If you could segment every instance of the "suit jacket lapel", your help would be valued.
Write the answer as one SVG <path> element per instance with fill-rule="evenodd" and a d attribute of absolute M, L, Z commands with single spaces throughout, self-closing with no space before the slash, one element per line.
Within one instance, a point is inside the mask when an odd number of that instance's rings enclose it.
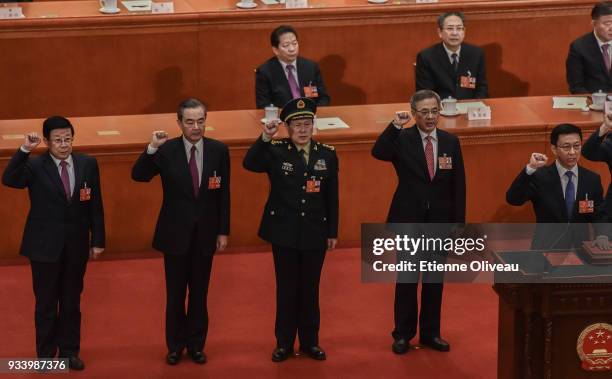
<path fill-rule="evenodd" d="M 558 171 L 555 163 L 548 166 L 548 173 L 550 182 L 552 185 L 553 195 L 556 199 L 556 201 L 560 206 L 560 212 L 564 220 L 569 221 L 570 217 L 568 217 L 567 211 L 563 189 Z"/>
<path fill-rule="evenodd" d="M 303 89 L 305 87 L 311 84 L 306 82 L 307 78 L 305 72 L 306 74 L 306 70 L 304 66 L 304 62 L 299 56 L 296 60 L 296 68 L 298 75 L 298 86 L 300 93 L 301 96 L 304 96 Z"/>
<path fill-rule="evenodd" d="M 175 143 L 172 150 L 172 161 L 177 162 L 179 169 L 181 173 L 183 183 L 181 187 L 183 187 L 190 197 L 194 198 L 193 184 L 191 174 L 184 144 L 182 137 L 179 137 L 174 140 Z"/>
<path fill-rule="evenodd" d="M 282 83 L 282 88 L 284 92 L 288 97 L 288 98 L 292 98 L 291 90 L 289 86 L 288 80 L 284 70 L 283 67 L 278 59 L 273 59 L 274 74 L 277 82 Z"/>
<path fill-rule="evenodd" d="M 205 156 L 205 154 L 210 154 L 210 150 L 209 148 L 210 144 L 208 139 L 202 136 L 202 150 L 201 154 L 202 164 L 202 173 L 200 183 L 199 192 L 199 196 L 201 196 L 204 187 L 208 188 L 208 178 L 209 168 L 211 164 L 211 160 L 210 156 Z M 220 173 L 216 173 L 217 176 Z"/>
<path fill-rule="evenodd" d="M 455 78 L 456 74 L 447 53 L 446 52 L 442 43 L 439 43 L 436 50 L 439 62 L 445 69 L 447 71 L 451 78 Z"/>
<path fill-rule="evenodd" d="M 54 162 L 49 153 L 47 153 L 44 165 L 43 164 L 44 169 L 52 183 L 54 183 L 58 192 L 58 195 L 67 202 L 67 201 L 62 181 L 58 172 L 58 169 Z"/>
<path fill-rule="evenodd" d="M 72 201 L 80 201 L 80 199 L 76 197 L 78 196 L 80 197 L 81 180 L 82 181 L 84 169 L 84 163 L 80 156 L 76 155 L 77 154 L 72 154 L 73 163 L 74 167 L 74 172 L 75 178 L 74 189 L 72 193 Z"/>
<path fill-rule="evenodd" d="M 432 181 L 436 179 L 439 175 L 440 170 L 438 162 L 438 157 L 444 156 L 445 153 L 448 157 L 449 155 L 449 151 L 450 151 L 449 147 L 447 143 L 448 142 L 444 135 L 437 131 L 437 155 L 438 156 L 434 157 L 435 173 L 434 177 Z"/>
<path fill-rule="evenodd" d="M 423 141 L 416 125 L 411 128 L 410 138 L 412 147 L 412 154 L 416 155 L 416 163 L 418 170 L 425 179 L 430 180 L 423 145 Z"/>
<path fill-rule="evenodd" d="M 594 57 L 598 57 L 599 62 L 599 66 L 602 71 L 605 75 L 610 76 L 610 71 L 608 71 L 605 65 L 602 49 L 600 48 L 597 40 L 593 33 L 591 33 L 591 37 L 589 40 L 590 46 L 590 50 L 591 50 Z M 608 47 L 608 49 L 612 49 L 612 44 Z"/>

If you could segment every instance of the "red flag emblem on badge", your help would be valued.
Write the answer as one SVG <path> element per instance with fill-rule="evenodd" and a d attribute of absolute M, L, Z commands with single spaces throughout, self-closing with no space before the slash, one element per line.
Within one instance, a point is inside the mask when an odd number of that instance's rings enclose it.
<path fill-rule="evenodd" d="M 605 323 L 596 323 L 585 328 L 578 337 L 577 346 L 577 350 L 579 357 L 582 362 L 581 366 L 583 370 L 592 371 L 612 371 L 612 325 Z"/>

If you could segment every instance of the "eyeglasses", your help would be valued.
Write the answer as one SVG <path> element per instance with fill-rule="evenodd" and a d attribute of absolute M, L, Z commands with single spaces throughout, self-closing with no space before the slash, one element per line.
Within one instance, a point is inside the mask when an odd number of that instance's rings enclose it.
<path fill-rule="evenodd" d="M 557 146 L 557 148 L 558 148 L 565 152 L 569 152 L 573 149 L 574 151 L 579 152 L 581 149 L 581 144 L 576 144 L 572 145 L 568 144 L 563 144 L 565 145 Z"/>
<path fill-rule="evenodd" d="M 461 26 L 457 26 L 459 27 L 445 27 L 442 29 L 448 33 L 457 32 L 464 32 L 465 28 Z"/>
<path fill-rule="evenodd" d="M 416 113 L 423 117 L 426 117 L 431 114 L 433 117 L 438 116 L 439 112 L 439 109 L 435 108 L 431 109 L 427 109 L 415 110 Z"/>
<path fill-rule="evenodd" d="M 51 142 L 56 145 L 60 145 L 64 143 L 69 145 L 70 144 L 72 143 L 73 139 L 72 137 L 68 137 L 63 139 L 58 138 L 52 139 Z"/>

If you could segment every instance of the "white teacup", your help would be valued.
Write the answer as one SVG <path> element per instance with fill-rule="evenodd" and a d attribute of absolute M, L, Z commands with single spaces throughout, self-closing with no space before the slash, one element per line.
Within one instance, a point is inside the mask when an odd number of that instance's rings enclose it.
<path fill-rule="evenodd" d="M 592 94 L 592 102 L 594 107 L 601 109 L 603 109 L 605 101 L 607 97 L 607 93 L 605 93 L 600 90 L 599 92 L 593 93 Z"/>
<path fill-rule="evenodd" d="M 274 120 L 278 119 L 278 108 L 271 104 L 271 105 L 264 108 L 265 112 L 265 119 L 268 120 Z"/>
<path fill-rule="evenodd" d="M 117 8 L 117 0 L 99 0 L 100 6 L 105 10 L 110 10 L 108 11 L 116 10 Z"/>
<path fill-rule="evenodd" d="M 455 114 L 457 111 L 457 100 L 451 97 L 442 100 L 442 108 L 444 112 L 444 113 L 451 114 Z"/>
<path fill-rule="evenodd" d="M 254 0 L 241 0 L 240 3 L 243 6 L 247 7 L 252 6 L 252 5 L 254 2 Z"/>

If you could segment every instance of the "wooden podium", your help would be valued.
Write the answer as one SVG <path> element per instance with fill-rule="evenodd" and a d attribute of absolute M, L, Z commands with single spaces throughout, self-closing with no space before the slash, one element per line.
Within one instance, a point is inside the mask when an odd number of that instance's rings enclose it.
<path fill-rule="evenodd" d="M 603 330 L 595 324 L 606 325 L 612 324 L 612 284 L 608 283 L 598 283 L 580 284 L 572 283 L 550 284 L 495 284 L 494 288 L 499 296 L 498 367 L 498 378 L 553 378 L 571 379 L 590 378 L 612 378 L 612 370 L 607 370 L 599 365 L 601 371 L 588 371 L 583 369 L 578 350 L 584 351 L 585 335 L 587 341 L 595 339 L 596 343 L 601 343 L 598 348 L 588 347 L 588 352 L 604 358 L 608 367 L 612 366 L 612 336 L 612 330 Z M 597 340 L 598 335 L 604 338 Z"/>

